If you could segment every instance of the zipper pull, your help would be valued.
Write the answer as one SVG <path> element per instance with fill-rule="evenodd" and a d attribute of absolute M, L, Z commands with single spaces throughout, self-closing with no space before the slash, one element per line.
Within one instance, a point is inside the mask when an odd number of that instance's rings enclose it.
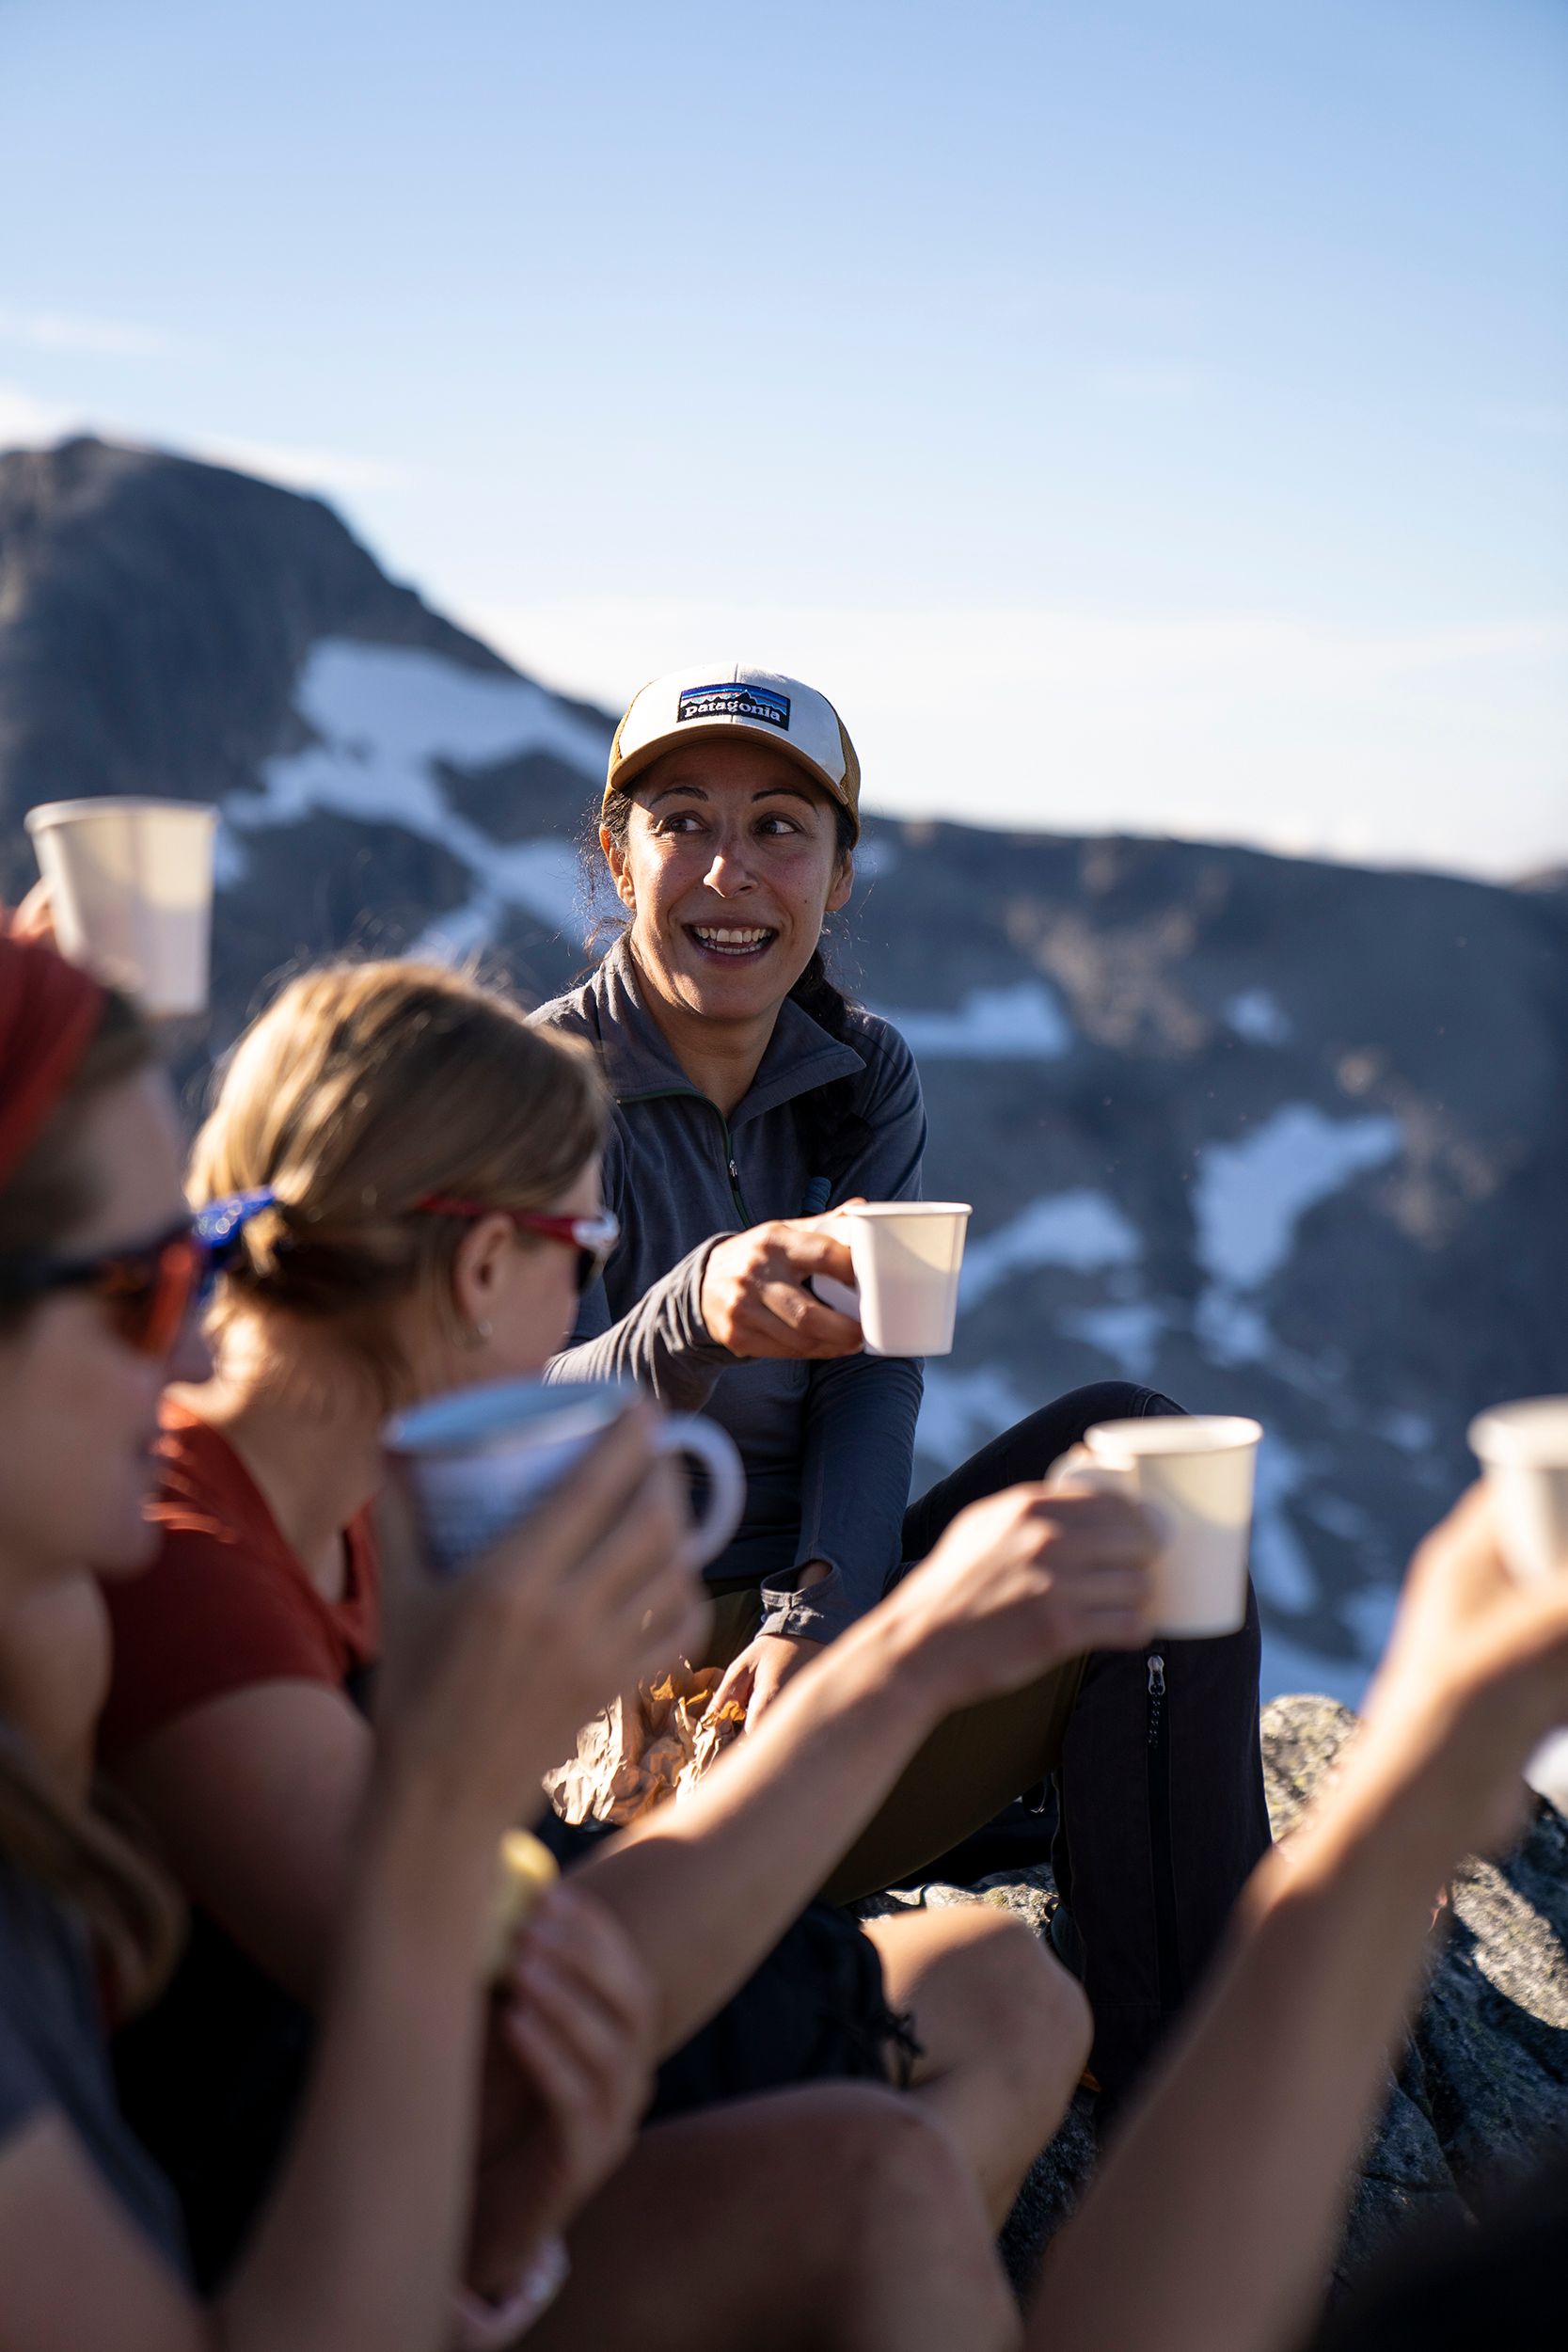
<path fill-rule="evenodd" d="M 1148 1659 L 1148 1691 L 1151 1697 L 1162 1697 L 1165 1692 L 1164 1662 L 1162 1653 L 1150 1653 Z"/>
<path fill-rule="evenodd" d="M 727 1163 L 728 1173 L 732 1184 L 738 1184 L 739 1171 L 736 1161 L 732 1156 Z"/>

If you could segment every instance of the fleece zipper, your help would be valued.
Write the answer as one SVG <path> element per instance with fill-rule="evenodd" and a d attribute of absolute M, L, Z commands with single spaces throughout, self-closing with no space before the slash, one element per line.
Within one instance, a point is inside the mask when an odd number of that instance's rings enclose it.
<path fill-rule="evenodd" d="M 743 1230 L 754 1222 L 747 1207 L 740 1188 L 739 1172 L 732 1134 L 727 1118 L 708 1097 L 692 1088 L 662 1088 L 617 1096 L 618 1103 L 626 1104 L 666 1099 L 688 1099 L 701 1103 L 713 1112 L 720 1123 L 724 1161 L 733 1200 Z"/>
<path fill-rule="evenodd" d="M 1182 1991 L 1177 1929 L 1177 1908 L 1171 1809 L 1169 1740 L 1165 1659 L 1157 1649 L 1147 1657 L 1148 1722 L 1147 1738 L 1147 1776 L 1158 1986 L 1161 2015 L 1168 2019 L 1180 2006 Z"/>

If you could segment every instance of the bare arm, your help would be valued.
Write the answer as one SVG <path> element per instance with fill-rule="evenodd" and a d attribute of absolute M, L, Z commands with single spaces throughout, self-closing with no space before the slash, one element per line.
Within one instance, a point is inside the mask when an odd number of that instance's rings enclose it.
<path fill-rule="evenodd" d="M 358 1873 L 357 1897 L 305 2120 L 285 2180 L 250 2255 L 220 2304 L 205 2314 L 114 2200 L 58 2109 L 48 2106 L 0 2149 L 0 2271 L 7 2282 L 1 2334 L 7 2352 L 55 2352 L 62 2344 L 114 2344 L 119 2352 L 434 2352 L 445 2334 L 447 2296 L 459 2262 L 483 2009 L 476 1981 L 494 1869 L 494 1829 L 456 1820 L 445 1790 L 415 1788 L 377 1810 Z"/>
<path fill-rule="evenodd" d="M 894 1626 L 875 1613 L 784 1689 L 763 1717 L 687 1799 L 662 1808 L 586 1859 L 572 1875 L 619 1915 L 659 1990 L 661 2052 L 677 2048 L 723 2004 L 816 1893 L 840 1852 L 885 1797 L 909 1756 L 943 1711 L 935 1675 L 927 1675 Z"/>
<path fill-rule="evenodd" d="M 1261 1866 L 1242 1899 L 1229 1963 L 1222 1965 L 1199 2017 L 1048 2259 L 1032 2341 L 1055 2352 L 1158 2340 L 1166 2352 L 1255 2352 L 1296 2343 L 1322 2292 L 1354 2161 L 1384 2090 L 1385 2066 L 1420 1980 L 1433 1890 L 1454 1861 L 1439 1807 L 1397 1779 L 1370 1775 L 1296 1854 L 1275 1853 Z"/>
<path fill-rule="evenodd" d="M 388 1650 L 375 1777 L 366 1804 L 313 2078 L 291 2159 L 247 2257 L 219 2304 L 204 2316 L 115 2205 L 56 2108 L 47 2104 L 0 2148 L 0 2272 L 7 2283 L 0 2335 L 8 2352 L 59 2352 L 62 2304 L 78 2323 L 63 2340 L 158 2352 L 434 2352 L 444 2341 L 469 2199 L 481 2041 L 487 2006 L 483 1979 L 499 1836 L 600 1691 L 633 1682 L 693 1639 L 702 1622 L 693 1579 L 679 1564 L 681 1516 L 669 1463 L 652 1458 L 643 1413 L 634 1410 L 607 1434 L 526 1527 L 456 1586 L 412 1586 L 404 1593 L 405 1638 Z"/>
<path fill-rule="evenodd" d="M 114 1777 L 146 1820 L 178 1882 L 276 1982 L 309 2007 L 321 2000 L 346 1878 L 352 1832 L 369 1782 L 372 1747 L 371 1729 L 341 1692 L 323 1684 L 277 1680 L 226 1693 L 173 1719 L 117 1761 Z"/>
<path fill-rule="evenodd" d="M 994 1497 L 958 1516 L 929 1560 L 792 1682 L 689 1797 L 658 1810 L 579 1865 L 580 1881 L 619 1915 L 661 1993 L 661 2047 L 674 2048 L 721 2007 L 808 1901 L 882 1801 L 924 1737 L 954 1708 L 1030 1681 L 1054 1662 L 1090 1647 L 1130 1646 L 1142 1637 L 1150 1537 L 1139 1512 L 1108 1496 L 1049 1495 L 1035 1486 Z"/>
<path fill-rule="evenodd" d="M 1515 1809 L 1521 1763 L 1568 1698 L 1568 1585 L 1527 1591 L 1511 1583 L 1492 1549 L 1483 1505 L 1473 1495 L 1425 1547 L 1413 1571 L 1395 1641 L 1341 1778 L 1291 1845 L 1260 1864 L 1243 1898 L 1229 1950 L 1204 2002 L 1049 2257 L 1029 2342 L 1049 2352 L 1096 2352 L 1105 2344 L 1160 2343 L 1164 2352 L 1275 2352 L 1297 2342 L 1315 2310 L 1358 2152 L 1383 2090 L 1384 2071 L 1420 1983 L 1433 1890 L 1475 1844 L 1495 1841 Z"/>

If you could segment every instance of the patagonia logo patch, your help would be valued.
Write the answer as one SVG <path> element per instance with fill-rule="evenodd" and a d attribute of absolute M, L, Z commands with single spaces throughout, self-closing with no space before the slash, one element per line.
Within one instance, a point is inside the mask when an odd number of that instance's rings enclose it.
<path fill-rule="evenodd" d="M 724 717 L 753 723 L 759 722 L 788 731 L 790 698 L 749 683 L 729 682 L 683 690 L 678 697 L 676 723 Z"/>

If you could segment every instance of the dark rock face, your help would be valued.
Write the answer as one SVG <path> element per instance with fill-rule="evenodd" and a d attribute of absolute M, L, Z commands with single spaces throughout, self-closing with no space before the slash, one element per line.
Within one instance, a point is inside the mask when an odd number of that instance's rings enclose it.
<path fill-rule="evenodd" d="M 253 781 L 257 765 L 285 739 L 295 677 L 311 646 L 326 636 L 430 648 L 459 665 L 510 675 L 497 655 L 430 612 L 413 591 L 393 585 L 325 504 L 222 469 L 80 438 L 49 453 L 15 453 L 0 458 L 0 768 L 11 889 L 20 875 L 14 834 L 22 811 L 39 802 L 117 791 L 215 801 Z"/>
<path fill-rule="evenodd" d="M 1509 2170 L 1521 2169 L 1568 2132 L 1568 1819 L 1538 1798 L 1515 1850 L 1497 1861 L 1471 1860 L 1452 1882 L 1450 1928 L 1436 1936 L 1427 1994 L 1360 2168 L 1335 2267 L 1337 2281 L 1347 2281 L 1402 2229 L 1428 2214 L 1448 2215 L 1465 2224 Z M 1357 1719 L 1323 1697 L 1276 1700 L 1264 1713 L 1263 1751 L 1271 1817 L 1276 1837 L 1288 1837 L 1311 1798 L 1328 1783 Z M 1045 2246 L 1081 2194 L 1094 2165 L 1097 2144 L 1089 2102 L 1081 2100 L 1032 2170 L 1009 2221 L 1003 2249 L 1021 2285 L 1033 2277 Z M 1016 1879 L 990 1879 L 968 1890 L 936 1883 L 876 1901 L 875 1908 L 987 1901 L 1018 1911 L 1042 1933 L 1056 1900 L 1048 1867 Z"/>
<path fill-rule="evenodd" d="M 1151 1382 L 1194 1409 L 1255 1412 L 1267 1427 L 1253 1565 L 1264 1610 L 1268 1685 L 1356 1695 L 1409 1548 L 1469 1473 L 1463 1434 L 1471 1412 L 1498 1398 L 1568 1388 L 1568 895 L 1552 877 L 1517 891 L 1434 876 L 1366 872 L 1182 842 L 1053 836 L 879 818 L 867 825 L 856 898 L 832 949 L 845 984 L 902 1024 L 920 1060 L 932 1123 L 927 1192 L 974 1202 L 957 1348 L 928 1370 L 920 1471 L 933 1475 L 1051 1393 L 1118 1374 Z M 46 454 L 0 456 L 0 790 L 8 889 L 32 877 L 20 817 L 35 801 L 103 791 L 200 796 L 224 810 L 214 1022 L 190 1053 L 226 1042 L 278 973 L 333 949 L 478 955 L 538 998 L 582 969 L 589 916 L 576 850 L 602 779 L 610 717 L 546 692 L 388 580 L 325 505 L 210 466 L 81 440 Z"/>

